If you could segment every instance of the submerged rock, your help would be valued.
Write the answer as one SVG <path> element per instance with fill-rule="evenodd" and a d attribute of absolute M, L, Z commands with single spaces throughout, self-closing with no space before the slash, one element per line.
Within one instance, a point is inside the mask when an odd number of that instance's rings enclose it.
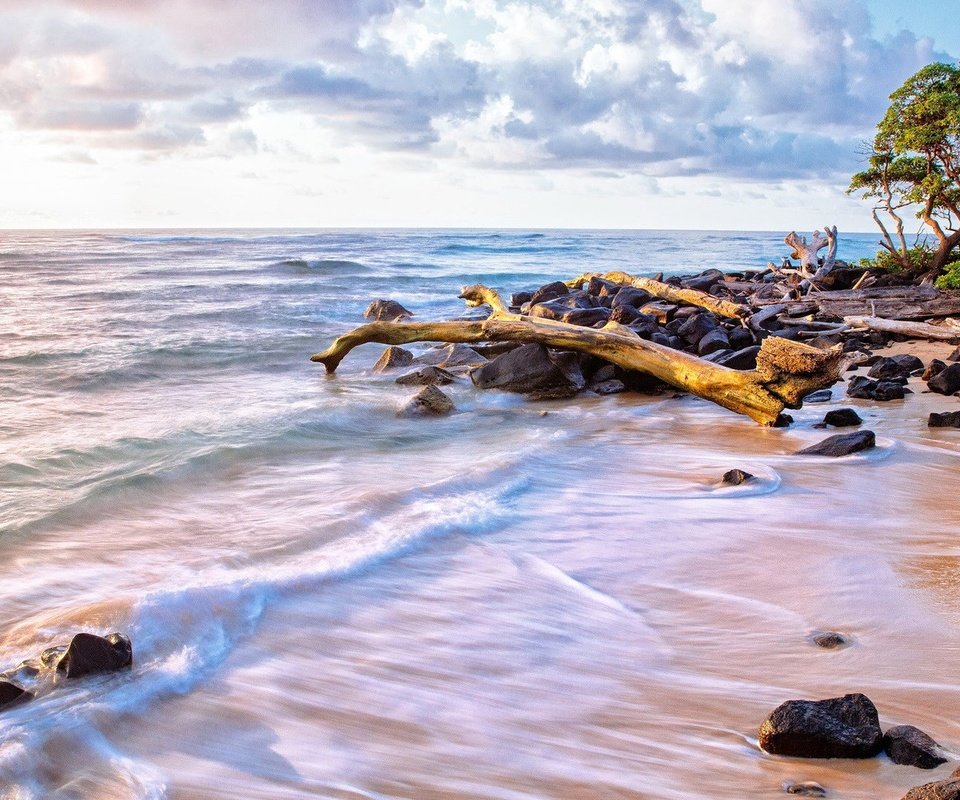
<path fill-rule="evenodd" d="M 795 452 L 799 455 L 818 455 L 832 457 L 840 457 L 875 447 L 875 434 L 868 430 L 863 430 L 844 434 L 838 434 L 828 437 L 817 444 Z"/>
<path fill-rule="evenodd" d="M 456 379 L 454 375 L 444 369 L 434 366 L 426 366 L 414 372 L 406 374 L 397 378 L 396 383 L 401 385 L 414 386 L 447 385 L 451 383 Z"/>
<path fill-rule="evenodd" d="M 33 698 L 33 695 L 15 684 L 5 681 L 0 681 L 0 709 L 1 709 L 27 701 Z"/>
<path fill-rule="evenodd" d="M 625 391 L 625 384 L 620 380 L 612 377 L 611 379 L 592 384 L 589 389 L 600 395 L 611 395 L 621 393 Z"/>
<path fill-rule="evenodd" d="M 817 646 L 826 649 L 838 649 L 849 644 L 849 639 L 837 631 L 815 631 L 809 636 L 810 641 Z"/>
<path fill-rule="evenodd" d="M 67 678 L 76 678 L 90 674 L 115 671 L 132 665 L 132 646 L 128 637 L 120 633 L 113 633 L 106 637 L 102 637 L 88 633 L 80 633 L 75 635 L 66 650 L 56 663 L 56 670 L 65 674 Z"/>
<path fill-rule="evenodd" d="M 371 319 L 378 321 L 396 321 L 407 317 L 411 317 L 414 315 L 395 300 L 378 299 L 371 302 L 363 314 L 364 318 Z"/>
<path fill-rule="evenodd" d="M 781 786 L 786 793 L 797 795 L 811 797 L 822 797 L 826 796 L 826 789 L 819 783 L 812 781 L 797 782 L 787 781 Z"/>
<path fill-rule="evenodd" d="M 410 417 L 421 416 L 439 416 L 451 413 L 455 407 L 451 399 L 444 393 L 434 386 L 425 386 L 402 408 L 401 415 Z"/>
<path fill-rule="evenodd" d="M 751 480 L 755 480 L 755 476 L 745 471 L 738 468 L 736 468 L 726 472 L 722 477 L 721 482 L 726 485 L 740 485 Z"/>
<path fill-rule="evenodd" d="M 888 730 L 883 737 L 883 747 L 885 752 L 895 764 L 915 766 L 924 769 L 932 769 L 942 764 L 948 760 L 941 754 L 940 747 L 932 738 L 922 731 L 912 725 L 901 725 Z"/>
<path fill-rule="evenodd" d="M 383 372 L 389 369 L 411 365 L 414 359 L 413 353 L 403 348 L 396 346 L 388 346 L 373 367 L 374 372 Z"/>
<path fill-rule="evenodd" d="M 829 389 L 819 389 L 807 395 L 803 398 L 803 403 L 816 403 L 829 402 L 832 398 L 832 391 Z"/>
<path fill-rule="evenodd" d="M 871 758 L 882 750 L 882 736 L 876 707 L 865 695 L 856 693 L 820 701 L 802 700 L 787 701 L 774 710 L 761 726 L 759 733 L 759 746 L 767 752 L 780 755 L 815 758 Z"/>

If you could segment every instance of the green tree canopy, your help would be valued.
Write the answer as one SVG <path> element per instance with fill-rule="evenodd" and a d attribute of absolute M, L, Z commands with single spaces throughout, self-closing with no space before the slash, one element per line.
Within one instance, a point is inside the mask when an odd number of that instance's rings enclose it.
<path fill-rule="evenodd" d="M 873 215 L 884 236 L 881 244 L 893 260 L 906 270 L 940 273 L 960 241 L 960 88 L 960 68 L 952 64 L 934 63 L 921 69 L 890 96 L 891 104 L 877 127 L 876 135 L 868 150 L 868 168 L 852 177 L 849 192 L 862 192 L 862 197 L 876 200 Z M 937 247 L 908 248 L 905 240 L 901 209 L 917 207 L 916 214 L 937 241 Z M 878 214 L 883 211 L 894 224 L 894 233 L 890 232 Z"/>

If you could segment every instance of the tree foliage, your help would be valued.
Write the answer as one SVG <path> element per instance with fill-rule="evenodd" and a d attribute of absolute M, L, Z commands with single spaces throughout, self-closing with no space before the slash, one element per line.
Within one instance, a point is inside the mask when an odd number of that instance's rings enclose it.
<path fill-rule="evenodd" d="M 909 272 L 941 272 L 950 259 L 951 252 L 960 244 L 960 114 L 960 69 L 955 65 L 936 63 L 923 67 L 890 96 L 891 104 L 878 126 L 874 140 L 868 147 L 868 167 L 852 177 L 849 192 L 861 192 L 863 197 L 876 200 L 872 215 L 882 232 L 884 253 Z M 913 207 L 936 243 L 934 247 L 921 240 L 911 248 L 907 245 L 901 211 Z M 886 225 L 878 212 L 884 212 L 889 221 Z"/>

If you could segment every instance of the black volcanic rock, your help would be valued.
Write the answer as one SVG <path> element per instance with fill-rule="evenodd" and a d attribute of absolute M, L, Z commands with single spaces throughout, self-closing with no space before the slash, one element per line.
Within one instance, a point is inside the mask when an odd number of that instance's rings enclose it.
<path fill-rule="evenodd" d="M 960 390 L 960 363 L 951 363 L 928 381 L 928 386 L 931 391 L 946 395 L 951 395 Z"/>
<path fill-rule="evenodd" d="M 861 425 L 863 420 L 852 408 L 842 408 L 828 411 L 823 420 L 824 425 L 836 427 L 849 427 Z"/>
<path fill-rule="evenodd" d="M 832 457 L 840 457 L 875 447 L 875 434 L 867 429 L 845 434 L 837 434 L 829 437 L 816 444 L 798 451 L 797 455 L 816 455 Z"/>
<path fill-rule="evenodd" d="M 951 427 L 960 428 L 960 411 L 952 411 L 954 412 L 930 413 L 928 420 L 928 427 Z"/>
<path fill-rule="evenodd" d="M 772 712 L 761 726 L 759 733 L 759 746 L 767 752 L 780 755 L 813 758 L 871 758 L 882 750 L 882 734 L 875 705 L 864 695 L 858 693 L 820 701 L 802 700 L 787 701 Z"/>
<path fill-rule="evenodd" d="M 912 725 L 901 725 L 888 730 L 883 737 L 883 745 L 884 751 L 895 764 L 915 766 L 924 769 L 932 769 L 942 764 L 948 760 L 941 754 L 940 747 L 932 738 L 922 731 Z"/>
<path fill-rule="evenodd" d="M 88 633 L 80 633 L 75 635 L 66 650 L 56 663 L 56 670 L 65 674 L 67 678 L 74 678 L 96 673 L 116 671 L 132 665 L 132 646 L 129 638 L 120 633 L 113 633 L 106 637 L 102 637 Z"/>

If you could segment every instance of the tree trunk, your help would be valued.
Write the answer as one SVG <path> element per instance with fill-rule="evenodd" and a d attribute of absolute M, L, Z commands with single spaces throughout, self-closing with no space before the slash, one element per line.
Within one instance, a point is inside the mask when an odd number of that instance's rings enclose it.
<path fill-rule="evenodd" d="M 473 307 L 487 302 L 494 310 L 486 321 L 422 322 L 376 322 L 361 326 L 337 339 L 324 351 L 311 357 L 311 361 L 323 363 L 329 373 L 333 373 L 350 350 L 367 342 L 395 345 L 424 341 L 475 343 L 483 341 L 533 343 L 595 355 L 623 368 L 648 373 L 674 386 L 747 416 L 764 425 L 773 425 L 784 407 L 798 408 L 807 393 L 834 383 L 840 376 L 844 358 L 838 348 L 825 351 L 777 337 L 769 337 L 762 342 L 755 370 L 741 371 L 722 367 L 689 354 L 643 340 L 631 329 L 613 322 L 600 329 L 587 328 L 560 322 L 510 313 L 496 292 L 480 285 L 466 288 L 461 296 Z"/>

